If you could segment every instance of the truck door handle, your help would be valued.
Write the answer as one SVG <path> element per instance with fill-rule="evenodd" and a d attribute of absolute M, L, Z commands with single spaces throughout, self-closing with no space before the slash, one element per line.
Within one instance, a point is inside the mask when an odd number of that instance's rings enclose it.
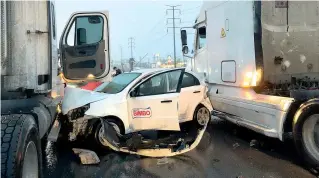
<path fill-rule="evenodd" d="M 200 93 L 200 91 L 195 91 L 192 93 Z"/>
<path fill-rule="evenodd" d="M 173 101 L 171 100 L 165 100 L 161 101 L 161 103 L 169 103 Z"/>
<path fill-rule="evenodd" d="M 78 53 L 85 55 L 86 53 L 86 51 L 79 51 Z"/>

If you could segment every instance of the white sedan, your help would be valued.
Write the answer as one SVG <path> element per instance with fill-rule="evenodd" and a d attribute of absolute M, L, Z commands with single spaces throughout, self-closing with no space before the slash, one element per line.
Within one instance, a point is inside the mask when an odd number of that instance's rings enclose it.
<path fill-rule="evenodd" d="M 207 90 L 206 84 L 195 74 L 182 68 L 176 69 L 144 69 L 121 74 L 113 78 L 111 82 L 104 83 L 93 91 L 67 87 L 65 90 L 65 94 L 62 106 L 62 113 L 68 116 L 69 119 L 73 124 L 75 120 L 88 121 L 87 126 L 93 139 L 100 145 L 109 147 L 114 150 L 147 156 L 170 156 L 182 153 L 190 150 L 197 146 L 202 136 L 211 117 L 212 106 L 206 94 Z M 77 132 L 75 135 L 82 133 L 89 134 L 85 131 L 81 132 Z"/>

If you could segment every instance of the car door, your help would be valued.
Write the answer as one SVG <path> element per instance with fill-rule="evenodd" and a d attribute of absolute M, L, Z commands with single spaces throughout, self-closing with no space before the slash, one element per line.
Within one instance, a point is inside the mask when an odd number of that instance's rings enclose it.
<path fill-rule="evenodd" d="M 197 106 L 201 103 L 204 98 L 205 94 L 205 86 L 201 85 L 199 81 L 195 76 L 190 73 L 185 72 L 182 79 L 180 96 L 179 101 L 180 105 L 179 110 L 179 118 L 180 122 L 183 122 L 188 121 L 193 119 L 193 114 Z"/>
<path fill-rule="evenodd" d="M 176 69 L 159 73 L 152 76 L 136 86 L 131 92 L 134 92 L 128 98 L 128 106 L 130 119 L 130 128 L 133 132 L 141 130 L 180 130 L 178 117 L 179 97 L 180 88 L 182 76 L 184 69 Z"/>
<path fill-rule="evenodd" d="M 110 75 L 109 45 L 108 15 L 108 13 L 96 12 L 79 12 L 73 14 L 70 18 L 61 36 L 60 43 L 60 51 L 64 77 L 68 80 L 79 81 L 85 81 L 96 80 L 104 78 Z"/>

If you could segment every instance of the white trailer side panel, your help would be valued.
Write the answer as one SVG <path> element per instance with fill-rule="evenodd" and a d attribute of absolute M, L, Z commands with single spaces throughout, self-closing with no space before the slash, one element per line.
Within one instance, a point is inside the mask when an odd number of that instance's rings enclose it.
<path fill-rule="evenodd" d="M 38 75 L 44 75 L 49 74 L 49 51 L 48 47 L 49 42 L 47 1 L 43 0 L 38 1 L 6 1 L 7 9 L 7 29 L 8 33 L 7 38 L 7 52 L 8 56 L 2 63 L 2 69 L 5 73 L 1 72 L 5 83 L 4 89 L 9 90 L 15 90 L 20 87 L 30 89 L 34 89 L 38 91 L 44 91 L 48 89 L 48 82 L 44 84 L 38 85 Z M 45 33 L 33 33 L 37 30 L 41 31 Z M 32 32 L 29 34 L 26 32 L 28 31 Z"/>
<path fill-rule="evenodd" d="M 287 6 L 282 7 L 276 6 L 276 1 L 262 1 L 262 13 L 261 17 L 262 25 L 262 40 L 264 63 L 264 79 L 274 83 L 282 83 L 286 81 L 290 82 L 291 76 L 301 77 L 306 76 L 318 80 L 319 76 L 319 1 L 289 1 Z M 282 64 L 275 64 L 274 61 L 275 57 L 282 57 Z"/>

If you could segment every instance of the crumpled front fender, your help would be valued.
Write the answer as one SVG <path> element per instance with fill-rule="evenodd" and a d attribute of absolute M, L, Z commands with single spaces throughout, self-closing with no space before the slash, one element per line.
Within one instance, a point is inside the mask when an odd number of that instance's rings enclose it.
<path fill-rule="evenodd" d="M 105 99 L 109 96 L 108 95 L 104 93 L 102 93 L 86 90 L 78 88 L 68 87 L 66 87 L 64 97 L 62 103 L 62 112 L 63 114 L 67 114 L 68 112 L 69 111 L 73 109 L 78 108 L 87 104 Z"/>

